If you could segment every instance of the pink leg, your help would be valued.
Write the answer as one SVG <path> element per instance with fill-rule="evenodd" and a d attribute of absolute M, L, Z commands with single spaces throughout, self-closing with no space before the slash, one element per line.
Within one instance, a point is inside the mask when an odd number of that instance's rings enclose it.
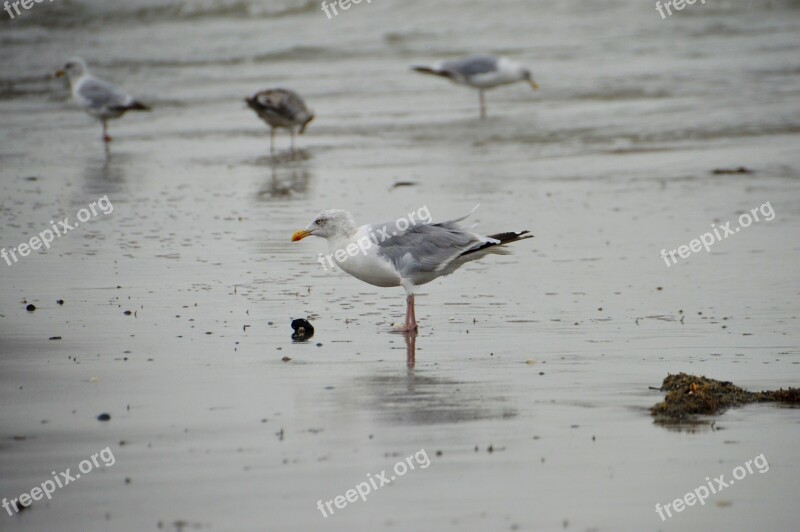
<path fill-rule="evenodd" d="M 415 365 L 415 342 L 417 335 L 416 331 L 412 332 L 414 333 L 404 334 L 407 351 L 407 367 L 412 369 Z"/>
<path fill-rule="evenodd" d="M 482 119 L 486 118 L 486 112 L 485 97 L 484 92 L 481 88 L 479 91 L 480 105 L 480 115 Z"/>
<path fill-rule="evenodd" d="M 111 142 L 112 138 L 108 135 L 107 130 L 107 121 L 103 119 L 102 123 L 103 129 L 103 141 L 107 143 L 107 142 Z"/>
<path fill-rule="evenodd" d="M 270 151 L 272 155 L 274 152 L 275 133 L 275 129 L 271 127 L 271 136 Z"/>
<path fill-rule="evenodd" d="M 409 332 L 416 331 L 418 328 L 417 323 L 415 318 L 414 299 L 414 295 L 412 294 L 407 296 L 407 309 L 405 325 L 403 332 L 407 333 Z"/>

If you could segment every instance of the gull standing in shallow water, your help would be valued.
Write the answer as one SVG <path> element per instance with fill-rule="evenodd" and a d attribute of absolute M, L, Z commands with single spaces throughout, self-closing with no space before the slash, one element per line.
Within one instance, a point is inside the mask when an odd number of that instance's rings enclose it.
<path fill-rule="evenodd" d="M 271 127 L 271 152 L 274 152 L 275 128 L 288 128 L 291 136 L 291 152 L 295 151 L 295 128 L 299 128 L 299 134 L 303 134 L 308 123 L 314 119 L 314 114 L 309 110 L 301 97 L 291 90 L 278 88 L 260 91 L 244 100 L 248 106 L 263 120 Z"/>
<path fill-rule="evenodd" d="M 112 140 L 108 133 L 107 121 L 121 116 L 126 112 L 131 110 L 142 111 L 150 111 L 149 107 L 137 101 L 122 89 L 108 82 L 95 77 L 91 74 L 85 61 L 77 57 L 71 59 L 64 65 L 63 69 L 56 72 L 56 77 L 67 75 L 74 100 L 88 113 L 101 121 L 103 129 L 103 141 L 108 143 Z"/>
<path fill-rule="evenodd" d="M 444 77 L 455 83 L 469 86 L 479 90 L 480 108 L 481 119 L 486 117 L 486 108 L 484 91 L 498 86 L 514 83 L 520 81 L 527 81 L 534 90 L 538 88 L 538 84 L 532 79 L 530 70 L 512 60 L 485 55 L 477 55 L 457 60 L 447 61 L 441 61 L 431 66 L 413 66 L 412 69 L 418 72 Z"/>
<path fill-rule="evenodd" d="M 407 309 L 405 323 L 400 331 L 410 333 L 417 330 L 414 306 L 414 287 L 452 273 L 465 263 L 478 259 L 490 253 L 508 254 L 503 245 L 532 237 L 528 231 L 504 232 L 488 236 L 482 236 L 462 228 L 457 224 L 473 213 L 474 209 L 469 214 L 454 220 L 436 223 L 402 224 L 408 227 L 400 230 L 400 221 L 357 226 L 351 214 L 344 210 L 324 210 L 303 230 L 295 232 L 292 236 L 293 243 L 309 236 L 319 236 L 326 239 L 339 267 L 357 279 L 378 287 L 389 287 L 402 286 L 406 292 Z M 379 242 L 376 234 L 382 235 Z"/>

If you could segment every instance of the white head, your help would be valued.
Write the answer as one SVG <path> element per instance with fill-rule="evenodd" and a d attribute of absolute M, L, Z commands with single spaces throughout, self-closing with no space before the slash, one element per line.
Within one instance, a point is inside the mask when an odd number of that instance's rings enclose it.
<path fill-rule="evenodd" d="M 527 81 L 531 88 L 535 90 L 539 88 L 538 84 L 533 80 L 531 71 L 527 67 L 507 58 L 500 58 L 501 65 L 501 69 L 505 70 L 515 77 L 518 80 L 523 81 Z"/>
<path fill-rule="evenodd" d="M 530 85 L 533 90 L 539 89 L 539 85 L 533 80 L 532 75 L 529 69 L 525 68 L 523 68 L 521 73 L 522 79 L 526 80 Z"/>
<path fill-rule="evenodd" d="M 56 72 L 56 77 L 61 77 L 65 75 L 71 80 L 75 80 L 88 73 L 89 70 L 86 62 L 81 57 L 73 57 L 66 62 L 62 69 Z"/>
<path fill-rule="evenodd" d="M 310 224 L 305 229 L 297 231 L 292 235 L 292 241 L 295 242 L 309 236 L 319 236 L 327 239 L 350 236 L 356 232 L 357 227 L 352 216 L 348 211 L 336 209 L 321 211 Z"/>

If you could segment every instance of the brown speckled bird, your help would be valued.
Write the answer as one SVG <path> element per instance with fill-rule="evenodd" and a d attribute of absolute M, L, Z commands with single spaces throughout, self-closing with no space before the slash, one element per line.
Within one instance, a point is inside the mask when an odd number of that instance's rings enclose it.
<path fill-rule="evenodd" d="M 314 115 L 299 95 L 291 90 L 278 88 L 264 90 L 256 93 L 252 96 L 244 99 L 248 106 L 255 111 L 257 115 L 271 127 L 271 152 L 274 152 L 275 128 L 284 128 L 289 129 L 291 136 L 291 149 L 294 153 L 295 145 L 294 139 L 296 127 L 299 133 L 303 134 L 308 123 L 313 120 Z"/>

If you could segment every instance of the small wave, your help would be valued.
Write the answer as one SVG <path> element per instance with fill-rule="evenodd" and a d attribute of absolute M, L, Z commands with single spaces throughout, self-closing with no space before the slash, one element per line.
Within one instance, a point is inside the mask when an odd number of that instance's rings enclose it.
<path fill-rule="evenodd" d="M 267 4 L 251 0 L 173 0 L 165 3 L 152 0 L 137 0 L 113 5 L 109 2 L 97 0 L 60 0 L 42 8 L 38 8 L 15 19 L 15 24 L 22 26 L 38 26 L 51 29 L 83 28 L 134 23 L 141 24 L 167 20 L 187 22 L 210 18 L 278 18 L 302 15 L 316 11 L 316 5 L 313 0 L 307 0 L 300 4 L 287 0 Z"/>

